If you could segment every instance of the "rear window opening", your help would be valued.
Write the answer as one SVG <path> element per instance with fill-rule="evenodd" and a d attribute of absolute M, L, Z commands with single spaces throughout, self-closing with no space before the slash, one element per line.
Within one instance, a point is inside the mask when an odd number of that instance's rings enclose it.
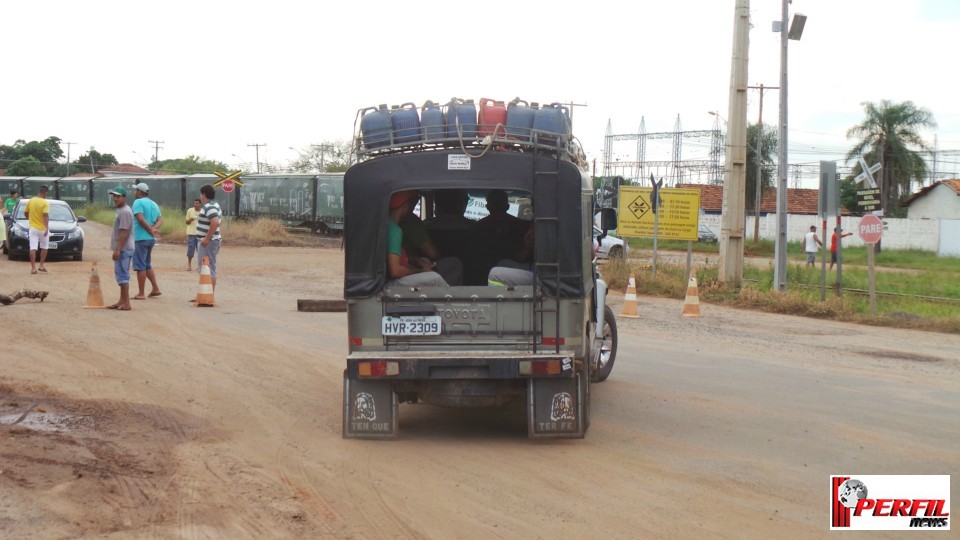
<path fill-rule="evenodd" d="M 529 191 L 493 189 L 489 190 L 434 189 L 415 192 L 398 192 L 391 195 L 391 217 L 388 223 L 388 285 L 433 286 L 520 286 L 533 285 L 533 199 Z M 406 198 L 410 198 L 404 209 L 396 208 Z"/>

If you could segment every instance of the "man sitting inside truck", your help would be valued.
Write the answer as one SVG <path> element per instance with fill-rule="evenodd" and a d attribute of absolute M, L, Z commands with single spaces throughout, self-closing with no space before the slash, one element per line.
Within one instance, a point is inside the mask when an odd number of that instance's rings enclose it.
<path fill-rule="evenodd" d="M 477 229 L 477 222 L 464 216 L 469 200 L 469 194 L 463 189 L 443 189 L 434 192 L 434 198 L 435 216 L 424 221 L 425 228 L 432 233 L 435 230 L 453 230 L 462 231 L 467 230 L 471 231 Z"/>
<path fill-rule="evenodd" d="M 487 278 L 487 284 L 491 286 L 510 286 L 533 285 L 533 270 L 532 266 L 534 242 L 534 234 L 533 221 L 515 218 L 516 222 L 500 217 L 499 224 L 509 223 L 508 235 L 504 235 L 505 245 L 509 250 L 508 256 L 498 260 L 497 264 L 490 271 Z M 518 235 L 522 235 L 518 244 L 514 238 Z M 528 206 L 532 218 L 533 209 L 532 204 Z M 488 195 L 488 209 L 490 205 L 490 195 Z M 511 217 L 504 209 L 504 214 Z"/>
<path fill-rule="evenodd" d="M 459 260 L 449 257 L 434 261 L 424 257 L 409 257 L 404 246 L 405 233 L 400 224 L 401 220 L 410 215 L 417 199 L 415 191 L 402 191 L 393 194 L 390 199 L 390 205 L 387 235 L 387 269 L 391 284 L 414 286 L 447 286 L 451 284 L 438 272 L 443 271 L 453 280 L 458 280 L 462 280 L 462 265 Z M 417 216 L 412 216 L 421 227 L 422 223 Z M 453 281 L 454 285 L 460 281 Z"/>

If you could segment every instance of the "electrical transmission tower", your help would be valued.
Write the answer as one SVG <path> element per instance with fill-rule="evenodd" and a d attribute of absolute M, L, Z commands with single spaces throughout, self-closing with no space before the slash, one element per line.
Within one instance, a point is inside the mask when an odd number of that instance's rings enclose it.
<path fill-rule="evenodd" d="M 635 179 L 643 179 L 649 174 L 667 179 L 667 185 L 675 185 L 701 179 L 705 174 L 711 183 L 722 183 L 722 170 L 720 164 L 723 146 L 722 137 L 717 126 L 712 130 L 683 131 L 679 114 L 675 123 L 674 131 L 647 133 L 643 117 L 637 134 L 614 134 L 609 120 L 604 147 L 604 176 L 620 175 Z M 710 150 L 707 159 L 684 159 L 683 152 L 684 141 L 702 142 L 709 141 Z M 636 141 L 636 158 L 632 161 L 625 161 L 614 158 L 614 143 L 620 141 Z M 669 141 L 669 159 L 655 160 L 647 160 L 648 142 L 654 143 L 662 153 L 665 141 Z"/>

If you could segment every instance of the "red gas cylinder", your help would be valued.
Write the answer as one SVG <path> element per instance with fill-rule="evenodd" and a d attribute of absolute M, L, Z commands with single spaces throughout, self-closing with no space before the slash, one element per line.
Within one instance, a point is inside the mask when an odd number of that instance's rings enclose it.
<path fill-rule="evenodd" d="M 479 112 L 479 136 L 484 137 L 488 135 L 503 137 L 505 136 L 505 127 L 507 119 L 507 110 L 503 101 L 497 101 L 487 98 L 481 98 Z"/>

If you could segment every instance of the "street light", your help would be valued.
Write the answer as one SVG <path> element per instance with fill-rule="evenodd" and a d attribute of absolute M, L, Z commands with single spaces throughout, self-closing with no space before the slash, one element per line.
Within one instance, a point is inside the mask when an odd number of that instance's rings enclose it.
<path fill-rule="evenodd" d="M 132 152 L 142 161 L 140 162 L 146 163 L 149 167 L 149 163 L 151 163 L 147 160 L 135 150 L 132 150 Z"/>
<path fill-rule="evenodd" d="M 779 117 L 779 145 L 777 207 L 778 220 L 775 247 L 774 287 L 779 292 L 786 292 L 787 208 L 787 157 L 788 79 L 787 75 L 788 51 L 788 43 L 789 39 L 800 40 L 807 17 L 799 13 L 795 15 L 791 25 L 788 30 L 789 12 L 788 8 L 789 0 L 782 0 L 782 16 L 780 21 L 774 23 L 774 31 L 780 31 L 781 50 L 780 63 L 781 70 L 780 74 Z"/>

